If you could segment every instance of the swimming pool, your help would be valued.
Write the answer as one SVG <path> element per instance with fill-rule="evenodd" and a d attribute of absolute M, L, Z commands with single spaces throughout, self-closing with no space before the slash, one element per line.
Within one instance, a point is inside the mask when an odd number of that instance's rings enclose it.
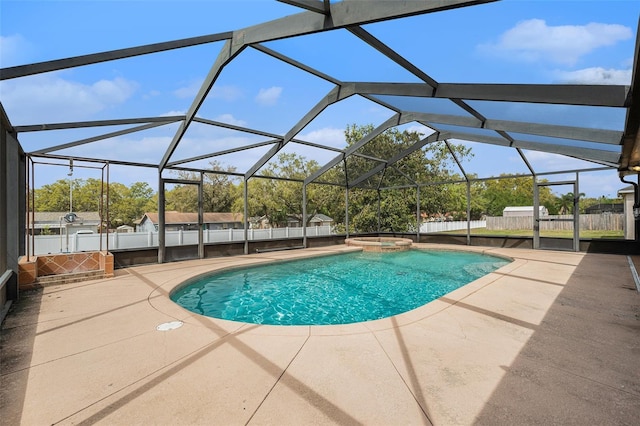
<path fill-rule="evenodd" d="M 471 252 L 411 250 L 402 252 L 388 253 L 360 252 L 297 260 L 209 274 L 186 282 L 171 294 L 172 300 L 190 311 L 207 316 L 229 320 L 260 324 L 283 325 L 314 325 L 347 324 L 384 318 L 417 308 L 509 263 L 506 259 Z"/>

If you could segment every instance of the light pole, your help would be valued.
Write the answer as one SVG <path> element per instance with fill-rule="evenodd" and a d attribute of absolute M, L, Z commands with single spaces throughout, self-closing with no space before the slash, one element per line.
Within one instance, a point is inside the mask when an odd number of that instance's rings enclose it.
<path fill-rule="evenodd" d="M 73 179 L 72 181 L 71 177 L 73 174 L 73 159 L 70 159 L 68 177 L 69 175 L 69 190 L 70 194 L 69 209 L 69 213 L 73 212 L 73 210 L 72 205 L 73 207 L 72 189 Z"/>
<path fill-rule="evenodd" d="M 72 186 L 73 182 L 72 178 L 73 172 L 73 159 L 70 159 L 68 177 L 69 175 L 69 190 L 70 194 L 69 207 L 69 213 L 71 214 L 73 211 L 72 204 L 73 206 L 72 191 Z M 68 226 L 69 224 L 67 220 L 65 220 L 66 250 L 67 254 L 69 251 L 69 230 Z"/>

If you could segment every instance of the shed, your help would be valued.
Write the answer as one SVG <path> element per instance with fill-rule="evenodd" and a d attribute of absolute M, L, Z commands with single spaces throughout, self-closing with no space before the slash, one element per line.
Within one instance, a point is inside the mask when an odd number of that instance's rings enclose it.
<path fill-rule="evenodd" d="M 526 216 L 534 217 L 534 206 L 508 206 L 503 209 L 503 217 L 528 217 Z M 544 216 L 548 216 L 549 213 L 547 208 L 544 206 L 539 206 L 539 216 L 543 217 Z"/>
<path fill-rule="evenodd" d="M 119 233 L 131 233 L 135 231 L 135 228 L 129 225 L 121 225 L 116 228 L 116 232 Z"/>

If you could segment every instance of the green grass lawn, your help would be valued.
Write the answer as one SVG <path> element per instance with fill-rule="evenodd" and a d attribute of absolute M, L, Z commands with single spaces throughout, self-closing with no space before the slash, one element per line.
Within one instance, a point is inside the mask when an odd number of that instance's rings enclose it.
<path fill-rule="evenodd" d="M 533 237 L 533 230 L 488 230 L 485 228 L 476 228 L 471 230 L 471 235 L 475 235 L 521 237 Z M 624 237 L 623 231 L 592 231 L 584 230 L 580 232 L 580 238 L 589 239 L 623 239 Z M 542 237 L 567 238 L 573 238 L 573 231 L 566 230 L 568 231 L 544 231 L 539 235 Z M 466 230 L 459 230 L 453 231 L 441 232 L 448 234 L 466 234 Z"/>

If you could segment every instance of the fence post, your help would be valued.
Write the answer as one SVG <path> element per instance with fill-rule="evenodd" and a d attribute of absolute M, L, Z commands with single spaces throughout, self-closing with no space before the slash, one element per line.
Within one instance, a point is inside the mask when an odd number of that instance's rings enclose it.
<path fill-rule="evenodd" d="M 147 247 L 152 247 L 153 245 L 153 235 L 151 231 L 148 231 Z"/>

